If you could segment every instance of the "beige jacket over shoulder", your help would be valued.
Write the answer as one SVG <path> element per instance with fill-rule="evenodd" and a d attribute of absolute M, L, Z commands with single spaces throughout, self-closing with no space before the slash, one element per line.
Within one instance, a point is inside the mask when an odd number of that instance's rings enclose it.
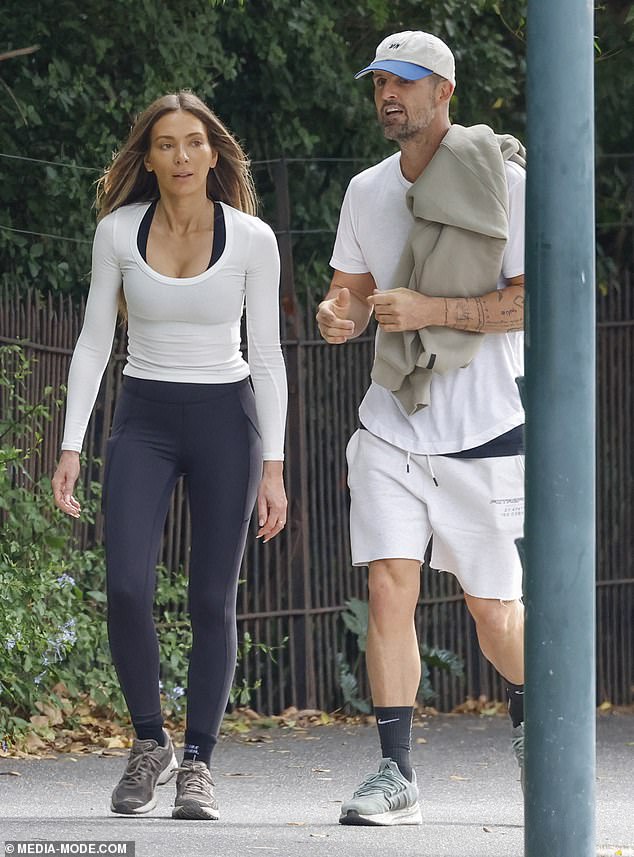
<path fill-rule="evenodd" d="M 407 193 L 407 201 L 415 221 L 396 273 L 393 288 L 408 287 L 426 295 L 455 298 L 479 296 L 495 290 L 502 266 L 503 255 L 508 236 L 508 190 L 504 162 L 510 158 L 525 167 L 525 150 L 521 143 L 511 135 L 497 135 L 486 125 L 467 127 L 452 124 L 431 161 Z M 438 326 L 399 333 L 378 331 L 372 380 L 392 391 L 409 415 L 430 404 L 431 373 L 456 370 L 469 364 L 477 352 L 485 335 Z"/>

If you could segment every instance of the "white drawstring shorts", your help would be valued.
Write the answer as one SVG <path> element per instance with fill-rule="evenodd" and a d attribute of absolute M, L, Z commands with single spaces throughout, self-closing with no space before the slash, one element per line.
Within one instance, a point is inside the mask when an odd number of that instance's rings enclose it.
<path fill-rule="evenodd" d="M 353 566 L 362 566 L 379 559 L 398 558 L 422 561 L 432 535 L 431 568 L 453 573 L 466 593 L 479 598 L 514 600 L 522 597 L 522 568 L 515 542 L 523 533 L 524 507 L 524 455 L 477 459 L 465 459 L 409 453 L 390 444 L 365 429 L 353 433 L 347 447 L 348 481 L 351 497 L 350 525 Z"/>

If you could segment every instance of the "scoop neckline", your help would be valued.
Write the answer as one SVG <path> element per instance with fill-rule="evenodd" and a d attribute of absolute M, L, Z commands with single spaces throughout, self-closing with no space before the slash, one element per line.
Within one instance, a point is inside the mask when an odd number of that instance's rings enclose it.
<path fill-rule="evenodd" d="M 217 272 L 224 264 L 229 251 L 233 233 L 232 224 L 228 215 L 228 206 L 223 202 L 214 200 L 214 205 L 221 205 L 225 218 L 225 246 L 220 256 L 215 263 L 196 276 L 180 278 L 164 275 L 152 268 L 143 257 L 139 251 L 137 242 L 138 232 L 141 222 L 146 213 L 155 200 L 142 204 L 135 220 L 130 239 L 132 255 L 139 267 L 156 280 L 167 285 L 196 285 Z"/>

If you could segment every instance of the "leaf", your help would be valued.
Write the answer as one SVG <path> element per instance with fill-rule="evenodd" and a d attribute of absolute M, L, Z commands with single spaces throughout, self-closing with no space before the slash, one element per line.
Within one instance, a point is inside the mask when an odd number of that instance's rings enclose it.
<path fill-rule="evenodd" d="M 489 717 L 493 717 L 505 711 L 506 707 L 505 703 L 493 703 L 485 707 L 481 708 L 479 712 L 481 716 Z"/>
<path fill-rule="evenodd" d="M 240 710 L 240 714 L 250 720 L 257 721 L 262 720 L 262 715 L 250 708 L 245 708 Z"/>
<path fill-rule="evenodd" d="M 359 599 L 354 598 L 344 601 L 347 610 L 341 613 L 341 618 L 348 629 L 357 636 L 357 644 L 360 652 L 365 652 L 367 641 L 367 632 L 369 616 L 369 606 L 367 601 L 363 601 Z"/>
<path fill-rule="evenodd" d="M 342 653 L 337 653 L 336 658 L 339 674 L 339 682 L 345 702 L 349 704 L 353 710 L 366 714 L 370 713 L 371 707 L 369 701 L 360 698 L 358 694 L 358 685 L 356 677 L 351 673 L 350 668 Z"/>
<path fill-rule="evenodd" d="M 24 745 L 28 752 L 32 753 L 40 750 L 45 749 L 46 745 L 42 739 L 34 733 L 30 733 L 26 738 Z"/>
<path fill-rule="evenodd" d="M 448 650 L 428 646 L 424 643 L 421 647 L 421 656 L 428 667 L 439 669 L 448 672 L 452 675 L 458 677 L 462 677 L 464 670 L 464 665 L 462 659 L 454 653 Z"/>
<path fill-rule="evenodd" d="M 49 704 L 47 704 L 37 701 L 34 706 L 43 713 L 49 722 L 51 726 L 61 725 L 63 722 L 63 715 L 60 709 Z"/>
<path fill-rule="evenodd" d="M 281 712 L 280 717 L 284 719 L 295 719 L 298 712 L 298 709 L 294 706 L 289 706 Z"/>

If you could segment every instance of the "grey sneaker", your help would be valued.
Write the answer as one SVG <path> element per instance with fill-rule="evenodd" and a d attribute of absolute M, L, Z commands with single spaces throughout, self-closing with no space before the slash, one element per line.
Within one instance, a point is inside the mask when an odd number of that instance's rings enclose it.
<path fill-rule="evenodd" d="M 342 805 L 339 823 L 346 825 L 375 825 L 379 826 L 404 825 L 420 825 L 422 820 L 418 799 L 419 795 L 414 772 L 412 783 L 403 777 L 396 763 L 392 759 L 382 758 L 378 773 L 368 776 L 354 793 L 352 799 Z"/>
<path fill-rule="evenodd" d="M 125 772 L 112 794 L 111 803 L 111 811 L 122 814 L 142 814 L 150 811 L 156 806 L 155 787 L 169 781 L 177 769 L 178 765 L 171 739 L 165 732 L 167 739 L 167 747 L 160 747 L 154 739 L 144 740 L 134 739 Z"/>
<path fill-rule="evenodd" d="M 524 732 L 524 724 L 523 722 L 512 729 L 512 748 L 520 770 L 520 778 L 522 790 L 524 793 L 525 787 L 524 746 L 525 745 Z"/>
<path fill-rule="evenodd" d="M 178 769 L 177 784 L 177 792 L 172 817 L 179 819 L 198 819 L 217 820 L 219 816 L 218 806 L 213 790 L 214 786 L 209 769 L 205 763 L 201 761 L 184 760 Z"/>

